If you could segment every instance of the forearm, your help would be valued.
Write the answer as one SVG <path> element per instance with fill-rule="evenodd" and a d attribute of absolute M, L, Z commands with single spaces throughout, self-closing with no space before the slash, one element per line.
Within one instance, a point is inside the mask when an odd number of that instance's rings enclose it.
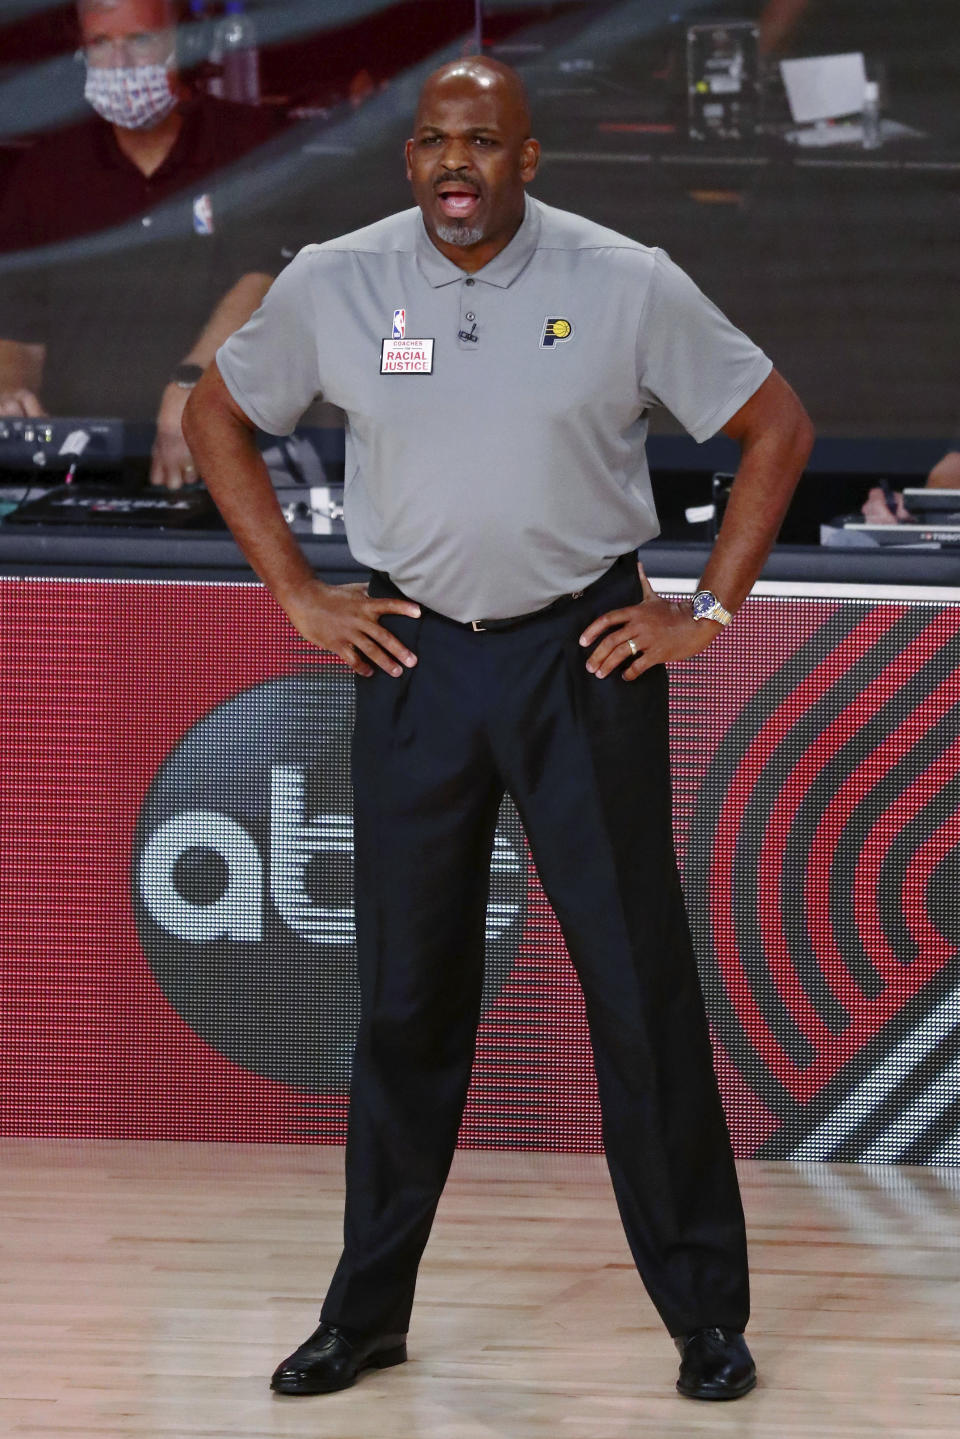
<path fill-rule="evenodd" d="M 235 331 L 242 327 L 262 302 L 272 282 L 272 277 L 267 273 L 251 272 L 243 276 L 220 300 L 188 353 L 182 357 L 184 362 L 207 367 L 213 360 L 217 350 Z"/>
<path fill-rule="evenodd" d="M 266 467 L 259 452 L 250 423 L 233 402 L 214 363 L 193 391 L 183 417 L 183 432 L 201 474 L 224 519 L 249 563 L 289 615 L 305 592 L 319 583 L 282 513 Z"/>
<path fill-rule="evenodd" d="M 725 430 L 741 444 L 741 458 L 718 539 L 703 573 L 701 587 L 715 593 L 726 608 L 734 612 L 746 597 L 760 573 L 773 544 L 812 447 L 814 430 L 804 409 L 783 380 L 774 373 L 740 415 L 746 417 Z"/>
<path fill-rule="evenodd" d="M 39 395 L 42 384 L 46 347 L 42 344 L 32 344 L 0 339 L 0 391 L 27 390 Z"/>
<path fill-rule="evenodd" d="M 197 479 L 197 464 L 183 433 L 182 424 L 189 388 L 171 379 L 161 392 L 151 464 L 151 483 L 174 489 Z M 207 368 L 223 342 L 247 321 L 262 301 L 271 283 L 271 277 L 264 273 L 248 273 L 242 277 L 220 301 L 189 352 L 181 358 L 181 363 Z"/>
<path fill-rule="evenodd" d="M 926 483 L 928 487 L 935 488 L 960 489 L 960 451 L 954 450 L 945 454 L 930 471 Z"/>

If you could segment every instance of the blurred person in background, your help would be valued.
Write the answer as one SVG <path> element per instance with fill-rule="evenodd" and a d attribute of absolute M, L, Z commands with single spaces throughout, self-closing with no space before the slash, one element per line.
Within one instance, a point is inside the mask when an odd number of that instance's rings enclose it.
<path fill-rule="evenodd" d="M 913 517 L 905 505 L 902 493 L 878 485 L 870 489 L 866 500 L 861 508 L 865 519 L 872 524 L 896 524 L 900 522 L 910 522 Z M 926 487 L 960 491 L 960 449 L 951 449 L 943 455 L 930 471 L 926 480 Z"/>
<path fill-rule="evenodd" d="M 179 424 L 190 390 L 221 343 L 255 311 L 271 283 L 274 258 L 240 205 L 223 206 L 215 190 L 218 173 L 275 136 L 282 124 L 274 112 L 211 97 L 190 87 L 177 70 L 174 0 L 78 0 L 78 24 L 86 75 L 84 95 L 95 114 L 68 129 L 46 136 L 22 156 L 0 202 L 0 319 L 0 416 L 117 416 L 128 421 L 157 421 L 150 476 L 153 483 L 177 488 L 198 478 Z"/>

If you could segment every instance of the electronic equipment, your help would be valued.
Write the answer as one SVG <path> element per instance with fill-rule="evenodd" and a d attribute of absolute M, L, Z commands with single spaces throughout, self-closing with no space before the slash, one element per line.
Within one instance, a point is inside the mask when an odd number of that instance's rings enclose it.
<path fill-rule="evenodd" d="M 82 455 L 84 468 L 104 469 L 120 468 L 124 454 L 124 423 L 120 419 L 77 417 L 35 417 L 0 417 L 0 470 L 29 470 L 38 478 L 37 472 L 49 471 L 55 475 L 76 465 Z"/>
<path fill-rule="evenodd" d="M 899 522 L 895 524 L 877 524 L 864 521 L 848 520 L 843 523 L 843 531 L 848 534 L 863 536 L 869 543 L 887 548 L 900 547 L 951 548 L 960 546 L 960 523 L 921 523 Z"/>
<path fill-rule="evenodd" d="M 712 542 L 723 520 L 734 479 L 733 472 L 683 469 L 651 464 L 651 481 L 662 541 L 685 543 Z M 859 510 L 868 489 L 876 480 L 857 472 L 809 470 L 801 477 L 779 532 L 778 545 L 819 545 L 822 541 L 821 528 L 839 514 L 863 520 Z M 905 478 L 912 485 L 919 483 L 920 475 L 912 473 Z"/>
<path fill-rule="evenodd" d="M 930 515 L 936 515 L 942 518 L 952 514 L 957 516 L 957 523 L 960 523 L 960 490 L 931 487 L 906 488 L 902 491 L 903 503 L 912 516 L 919 517 Z"/>
<path fill-rule="evenodd" d="M 758 49 L 759 31 L 754 21 L 732 21 L 728 23 L 715 22 L 689 25 L 686 31 L 687 89 L 688 97 L 688 136 L 694 140 L 742 141 L 754 137 L 760 128 L 763 97 Z"/>
<path fill-rule="evenodd" d="M 831 547 L 859 547 L 952 549 L 960 547 L 960 491 L 914 486 L 905 487 L 900 493 L 910 518 L 892 523 L 878 523 L 866 520 L 860 510 L 840 516 L 821 526 L 821 543 Z M 887 493 L 887 503 L 893 511 L 896 501 L 889 479 L 879 477 L 879 484 Z"/>
<path fill-rule="evenodd" d="M 861 51 L 843 54 L 784 60 L 779 64 L 793 120 L 798 124 L 815 124 L 862 112 L 867 79 L 864 55 Z"/>
<path fill-rule="evenodd" d="M 782 60 L 780 70 L 795 128 L 785 132 L 785 140 L 800 147 L 820 148 L 855 144 L 871 151 L 886 142 L 923 137 L 923 131 L 889 118 L 881 118 L 879 83 L 868 78 L 865 57 L 861 51 L 842 54 Z"/>
<path fill-rule="evenodd" d="M 222 521 L 209 493 L 201 486 L 173 491 L 151 486 L 133 488 L 85 482 L 58 486 L 35 498 L 28 498 L 3 520 L 5 525 L 18 524 L 122 526 L 142 528 L 222 528 Z"/>

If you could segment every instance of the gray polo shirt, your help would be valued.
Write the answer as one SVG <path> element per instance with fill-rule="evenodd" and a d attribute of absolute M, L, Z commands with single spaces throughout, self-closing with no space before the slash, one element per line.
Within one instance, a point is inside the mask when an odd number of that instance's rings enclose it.
<path fill-rule="evenodd" d="M 321 397 L 346 411 L 345 521 L 350 549 L 360 563 L 386 572 L 407 595 L 455 619 L 498 618 L 532 611 L 595 580 L 616 558 L 659 533 L 644 448 L 649 410 L 664 405 L 699 442 L 720 430 L 770 373 L 771 361 L 718 311 L 666 254 L 527 196 L 524 222 L 508 246 L 471 277 L 433 246 L 416 207 L 324 244 L 307 246 L 277 278 L 260 310 L 218 350 L 217 365 L 232 396 L 252 421 L 271 434 L 288 434 L 314 398 Z"/>

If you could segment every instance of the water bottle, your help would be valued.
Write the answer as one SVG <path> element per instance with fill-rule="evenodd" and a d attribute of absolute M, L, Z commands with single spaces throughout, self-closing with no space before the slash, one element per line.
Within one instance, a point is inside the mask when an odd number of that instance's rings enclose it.
<path fill-rule="evenodd" d="M 190 74 L 197 72 L 208 63 L 210 44 L 210 25 L 208 20 L 206 0 L 190 0 L 188 21 L 178 30 L 178 66 L 182 72 Z"/>
<path fill-rule="evenodd" d="M 869 150 L 878 149 L 882 144 L 879 98 L 879 84 L 875 81 L 867 81 L 865 85 L 861 119 L 862 129 L 862 147 Z"/>
<path fill-rule="evenodd" d="M 210 59 L 220 67 L 220 73 L 210 85 L 210 92 L 226 99 L 248 104 L 258 104 L 260 96 L 259 58 L 253 21 L 244 12 L 242 0 L 226 0 L 225 13 L 215 28 L 214 47 Z"/>

